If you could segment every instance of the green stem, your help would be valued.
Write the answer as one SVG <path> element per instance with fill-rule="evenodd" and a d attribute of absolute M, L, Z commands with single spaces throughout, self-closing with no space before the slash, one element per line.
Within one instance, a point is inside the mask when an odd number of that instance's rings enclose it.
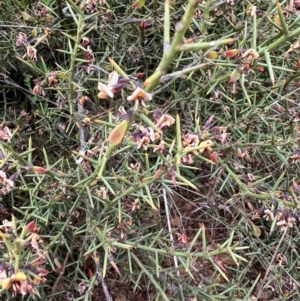
<path fill-rule="evenodd" d="M 154 278 L 153 276 L 148 270 L 137 257 L 134 253 L 131 253 L 131 256 L 140 268 L 142 271 L 142 272 L 146 274 L 148 278 L 149 279 L 160 294 L 163 299 L 164 300 L 168 301 L 170 300 L 162 289 L 161 287 Z"/>
<path fill-rule="evenodd" d="M 71 116 L 73 113 L 73 105 L 74 95 L 75 93 L 73 85 L 74 85 L 76 69 L 76 58 L 77 60 L 78 51 L 80 47 L 80 43 L 82 36 L 84 23 L 83 14 L 79 12 L 78 17 L 77 32 L 77 36 L 75 42 L 75 43 L 71 57 L 70 69 L 69 78 L 69 83 L 70 87 L 69 91 L 70 114 Z"/>
<path fill-rule="evenodd" d="M 236 39 L 232 38 L 226 38 L 228 39 L 216 40 L 218 41 L 204 42 L 200 42 L 193 44 L 188 44 L 180 46 L 179 50 L 182 51 L 197 51 L 211 48 L 221 46 L 219 45 L 224 45 L 233 43 Z"/>
<path fill-rule="evenodd" d="M 167 51 L 170 46 L 170 9 L 169 0 L 166 0 L 165 3 L 164 21 L 164 53 Z"/>
<path fill-rule="evenodd" d="M 298 207 L 296 203 L 289 202 L 275 197 L 270 194 L 264 193 L 259 194 L 251 191 L 249 189 L 244 183 L 242 183 L 238 176 L 226 165 L 225 166 L 225 167 L 228 173 L 236 182 L 242 191 L 244 193 L 249 197 L 258 199 L 263 200 L 274 200 L 281 204 L 282 204 L 288 207 L 294 208 Z"/>
<path fill-rule="evenodd" d="M 300 77 L 300 72 L 298 72 L 292 76 L 289 76 L 284 83 L 283 88 L 284 90 L 289 84 L 289 83 L 293 82 L 296 78 Z"/>
<path fill-rule="evenodd" d="M 210 18 L 210 10 L 211 2 L 213 1 L 209 0 L 206 3 L 203 13 L 202 31 L 202 35 L 205 36 L 207 35 L 207 24 L 209 23 L 207 23 Z"/>
<path fill-rule="evenodd" d="M 300 34 L 300 28 L 299 28 L 295 30 L 287 36 L 283 36 L 279 38 L 274 42 L 271 44 L 259 50 L 258 52 L 260 56 L 263 56 L 265 51 L 271 52 L 272 51 L 277 48 L 281 45 L 285 43 L 295 37 L 298 37 Z"/>
<path fill-rule="evenodd" d="M 161 78 L 160 82 L 163 83 L 169 81 L 169 80 L 181 77 L 186 74 L 203 68 L 209 65 L 209 63 L 203 63 L 198 65 L 190 67 L 187 67 L 183 69 L 182 70 L 167 74 L 161 77 Z M 156 90 L 154 94 L 157 94 L 157 90 Z M 233 67 L 235 67 L 234 63 L 233 65 L 232 63 Z"/>
<path fill-rule="evenodd" d="M 264 53 L 267 65 L 270 78 L 273 85 L 275 84 L 275 79 L 272 65 L 270 55 L 268 51 L 265 51 Z"/>
<path fill-rule="evenodd" d="M 230 248 L 230 251 L 237 251 L 250 248 L 246 246 L 242 247 L 244 246 L 239 247 L 238 244 L 235 244 L 231 247 L 227 247 L 229 246 L 223 247 L 221 246 L 217 248 L 210 251 L 205 251 L 193 253 L 191 254 L 190 252 L 186 251 L 180 251 L 173 249 L 173 250 L 166 248 L 157 248 L 147 245 L 143 245 L 135 242 L 129 241 L 127 240 L 122 243 L 112 240 L 110 240 L 110 245 L 119 248 L 127 250 L 135 249 L 140 250 L 142 250 L 154 253 L 163 254 L 163 255 L 167 254 L 172 255 L 183 258 L 187 258 L 192 256 L 195 258 L 205 258 L 207 259 L 213 256 L 216 256 L 222 253 L 229 253 L 228 249 Z M 228 244 L 228 240 L 224 243 Z"/>
<path fill-rule="evenodd" d="M 176 31 L 171 44 L 168 50 L 164 54 L 162 59 L 158 67 L 154 73 L 148 78 L 146 80 L 144 84 L 147 92 L 152 92 L 156 87 L 160 80 L 161 76 L 165 74 L 168 68 L 178 51 L 179 46 L 181 43 L 186 32 L 189 27 L 194 15 L 195 8 L 196 8 L 200 0 L 189 0 L 185 13 L 182 19 L 176 26 Z"/>
<path fill-rule="evenodd" d="M 256 50 L 257 46 L 257 20 L 256 13 L 254 13 L 253 18 L 253 29 L 252 33 L 253 31 L 252 47 L 252 48 Z"/>
<path fill-rule="evenodd" d="M 282 30 L 282 31 L 287 38 L 289 34 L 289 32 L 288 27 L 285 21 L 285 20 L 282 9 L 281 10 L 281 6 L 279 2 L 276 3 L 278 15 L 279 17 Z"/>
<path fill-rule="evenodd" d="M 154 181 L 154 176 L 151 176 L 144 181 L 137 185 L 134 185 L 130 187 L 122 193 L 118 195 L 103 209 L 103 213 L 107 212 L 108 209 L 115 205 L 118 201 L 118 200 L 123 198 L 135 192 L 144 188 L 149 185 L 155 181 L 159 180 L 167 171 L 165 170 L 163 171 L 162 171 L 159 177 L 155 180 Z"/>
<path fill-rule="evenodd" d="M 9 153 L 5 156 L 9 157 L 7 159 L 5 158 L 4 160 L 5 162 L 12 156 L 18 160 L 21 164 L 27 166 L 28 164 L 28 162 L 18 153 L 13 149 L 10 145 L 3 141 L 0 141 L 0 148 L 3 152 L 4 149 Z M 2 166 L 4 166 L 2 162 L 1 165 Z M 5 151 L 4 152 L 5 154 Z"/>

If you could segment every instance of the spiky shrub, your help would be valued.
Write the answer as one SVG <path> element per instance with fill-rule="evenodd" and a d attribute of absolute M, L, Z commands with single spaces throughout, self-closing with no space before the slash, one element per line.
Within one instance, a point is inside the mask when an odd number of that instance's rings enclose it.
<path fill-rule="evenodd" d="M 284 298 L 299 294 L 297 290 L 291 291 L 297 277 L 295 265 L 298 251 L 289 252 L 298 238 L 294 230 L 298 222 L 297 203 L 298 183 L 293 178 L 297 173 L 298 155 L 297 120 L 297 36 L 295 8 L 270 2 L 252 5 L 244 1 L 192 1 L 154 2 L 143 6 L 143 1 L 127 4 L 122 1 L 65 1 L 31 3 L 31 8 L 13 1 L 6 3 L 1 13 L 9 11 L 21 17 L 25 26 L 21 30 L 9 26 L 9 58 L 16 57 L 19 64 L 4 64 L 1 81 L 5 83 L 2 92 L 5 105 L 1 127 L 1 153 L 3 212 L 9 217 L 12 212 L 21 219 L 36 220 L 40 235 L 47 246 L 47 262 L 54 273 L 47 275 L 47 282 L 37 288 L 41 297 L 58 298 L 67 291 L 65 298 L 92 298 L 97 292 L 96 282 L 101 281 L 105 298 L 109 300 L 114 288 L 108 281 L 116 278 L 140 291 L 147 291 L 149 299 L 178 300 L 213 300 L 279 296 Z M 4 278 L 15 280 L 17 270 L 10 270 Z M 2 281 L 2 287 L 9 292 L 12 287 Z M 29 263 L 30 251 L 23 258 Z M 285 273 L 285 266 L 291 266 L 289 274 Z"/>

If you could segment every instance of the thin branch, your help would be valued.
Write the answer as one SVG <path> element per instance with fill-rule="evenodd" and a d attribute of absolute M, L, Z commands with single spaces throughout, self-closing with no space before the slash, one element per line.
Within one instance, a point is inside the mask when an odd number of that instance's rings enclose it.
<path fill-rule="evenodd" d="M 113 301 L 113 300 L 110 294 L 106 283 L 103 277 L 102 278 L 103 270 L 101 265 L 98 256 L 95 261 L 96 263 L 96 274 L 99 282 L 101 283 L 102 287 L 105 297 L 106 301 Z"/>
<path fill-rule="evenodd" d="M 267 270 L 263 279 L 259 285 L 258 291 L 256 295 L 256 298 L 258 301 L 262 293 L 264 287 L 264 283 L 265 283 L 270 272 L 271 268 L 273 268 L 273 263 L 276 258 L 276 256 L 278 253 L 279 248 L 281 245 L 286 233 L 288 228 L 285 228 L 285 229 L 277 246 L 273 256 Z"/>
<path fill-rule="evenodd" d="M 60 269 L 59 274 L 52 288 L 52 293 L 50 294 L 54 294 L 54 293 L 57 289 L 57 287 L 60 281 L 62 276 L 64 273 L 66 264 L 67 264 L 69 257 L 71 253 L 69 252 L 67 252 L 64 262 L 61 268 Z M 52 301 L 52 297 L 48 300 L 51 301 Z"/>
<path fill-rule="evenodd" d="M 170 242 L 171 240 L 172 247 L 174 247 L 174 238 L 173 238 L 171 222 L 170 217 L 170 213 L 167 200 L 166 191 L 167 190 L 163 189 L 163 194 L 164 202 L 166 213 L 168 228 L 169 233 L 170 237 Z M 178 261 L 176 256 L 174 255 L 173 257 L 174 261 L 174 265 L 177 270 L 178 267 Z M 178 270 L 178 274 L 179 276 L 179 272 Z"/>

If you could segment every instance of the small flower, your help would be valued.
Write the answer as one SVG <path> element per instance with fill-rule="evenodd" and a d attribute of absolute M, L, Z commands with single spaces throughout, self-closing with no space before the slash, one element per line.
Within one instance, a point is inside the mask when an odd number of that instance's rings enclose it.
<path fill-rule="evenodd" d="M 13 223 L 11 221 L 5 220 L 3 222 L 2 220 L 2 225 L 0 225 L 0 228 L 1 232 L 6 233 L 11 233 L 12 231 Z"/>
<path fill-rule="evenodd" d="M 40 249 L 39 246 L 40 236 L 38 234 L 34 233 L 32 236 L 31 240 L 30 244 L 31 242 L 31 246 L 37 253 Z"/>
<path fill-rule="evenodd" d="M 39 16 L 43 18 L 44 18 L 48 15 L 49 11 L 48 7 L 43 6 L 42 4 L 38 3 L 35 8 L 35 13 Z"/>
<path fill-rule="evenodd" d="M 148 146 L 149 142 L 150 144 L 150 140 L 147 136 L 143 136 L 145 137 L 142 137 L 142 140 L 141 138 L 138 144 L 137 149 L 143 148 L 143 150 L 147 150 Z"/>
<path fill-rule="evenodd" d="M 7 278 L 7 268 L 5 262 L 3 261 L 0 265 L 0 281 L 1 283 L 1 279 Z"/>
<path fill-rule="evenodd" d="M 152 142 L 153 142 L 160 137 L 160 134 L 156 132 L 154 132 L 153 128 L 148 127 L 148 131 L 147 135 L 150 139 Z"/>
<path fill-rule="evenodd" d="M 27 49 L 27 54 L 30 59 L 35 62 L 37 61 L 37 50 L 33 47 L 29 45 L 26 49 Z"/>
<path fill-rule="evenodd" d="M 81 282 L 80 282 L 78 286 L 78 290 L 81 296 L 82 295 L 85 293 L 85 292 L 87 288 L 87 286 L 85 282 L 83 281 Z"/>
<path fill-rule="evenodd" d="M 175 119 L 171 116 L 167 114 L 163 114 L 156 123 L 156 127 L 161 129 L 164 130 L 164 129 L 169 127 L 175 123 Z"/>
<path fill-rule="evenodd" d="M 119 77 L 118 72 L 114 71 L 110 73 L 109 77 L 109 81 L 107 85 L 104 84 L 100 82 L 98 84 L 98 89 L 100 92 L 99 91 L 98 96 L 100 99 L 104 99 L 113 98 L 115 90 L 114 91 L 114 87 L 117 83 L 118 85 Z"/>
<path fill-rule="evenodd" d="M 125 117 L 127 114 L 127 112 L 123 106 L 121 106 L 118 110 L 118 116 L 117 116 L 119 119 L 124 118 L 125 118 Z"/>
<path fill-rule="evenodd" d="M 112 90 L 109 86 L 102 83 L 98 83 L 98 89 L 100 92 L 98 93 L 98 97 L 101 99 L 113 98 L 114 94 L 112 91 Z"/>
<path fill-rule="evenodd" d="M 144 106 L 144 101 L 148 101 L 152 100 L 152 95 L 149 93 L 148 93 L 141 88 L 139 87 L 138 87 L 133 91 L 132 95 L 128 96 L 127 100 L 130 101 L 141 101 Z"/>
<path fill-rule="evenodd" d="M 292 159 L 292 164 L 297 163 L 299 160 L 300 162 L 300 154 L 295 153 L 295 155 L 294 153 L 291 157 L 290 155 L 290 159 Z"/>
<path fill-rule="evenodd" d="M 16 40 L 16 45 L 19 46 L 25 46 L 27 43 L 27 35 L 25 33 L 21 32 L 19 32 L 19 34 Z"/>
<path fill-rule="evenodd" d="M 13 284 L 14 288 L 15 292 L 23 295 L 29 294 L 32 295 L 36 294 L 35 290 L 34 289 L 32 284 L 31 284 L 27 281 L 20 281 L 22 282 L 17 282 Z"/>
<path fill-rule="evenodd" d="M 58 73 L 55 71 L 51 72 L 50 72 L 47 79 L 48 81 L 49 86 L 55 86 L 58 82 L 59 81 L 58 77 Z"/>
<path fill-rule="evenodd" d="M 142 149 L 147 150 L 149 142 L 153 142 L 159 138 L 160 136 L 160 134 L 156 132 L 151 128 L 146 128 L 142 126 L 140 126 L 139 130 L 138 130 L 132 134 L 132 140 L 138 143 L 137 149 L 144 148 Z"/>
<path fill-rule="evenodd" d="M 254 49 L 250 49 L 248 50 L 244 53 L 242 57 L 244 58 L 246 57 L 250 57 L 251 55 L 251 58 L 257 59 L 259 56 L 258 52 Z"/>
<path fill-rule="evenodd" d="M 14 185 L 14 183 L 11 179 L 7 179 L 7 177 L 6 173 L 1 170 L 0 171 L 0 183 L 2 184 L 3 188 L 2 187 L 0 191 L 2 194 L 6 194 L 9 193 L 12 189 Z"/>
<path fill-rule="evenodd" d="M 87 48 L 84 52 L 84 56 L 86 60 L 90 63 L 93 63 L 95 61 L 95 57 L 93 52 L 91 48 L 89 47 L 91 46 L 87 46 Z"/>
<path fill-rule="evenodd" d="M 134 171 L 135 171 L 139 170 L 140 166 L 140 163 L 136 162 L 138 163 L 130 163 L 130 169 Z"/>
<path fill-rule="evenodd" d="M 229 133 L 222 133 L 220 134 L 215 136 L 215 138 L 219 140 L 221 143 L 222 144 L 224 144 L 228 141 Z"/>
<path fill-rule="evenodd" d="M 182 158 L 182 163 L 188 164 L 192 164 L 194 162 L 193 157 L 194 156 L 190 153 L 183 155 Z"/>
<path fill-rule="evenodd" d="M 83 37 L 80 44 L 81 46 L 86 47 L 90 45 L 90 39 L 87 37 Z"/>
<path fill-rule="evenodd" d="M 37 276 L 34 278 L 33 283 L 34 285 L 38 285 L 42 282 L 44 282 L 48 279 L 44 276 L 46 276 L 50 273 L 46 269 L 38 267 L 35 272 L 36 272 Z"/>
<path fill-rule="evenodd" d="M 159 144 L 153 148 L 153 152 L 159 152 L 165 155 L 169 153 L 168 152 L 166 148 L 165 147 L 165 141 L 163 140 L 161 140 Z"/>
<path fill-rule="evenodd" d="M 4 140 L 5 141 L 9 141 L 12 136 L 12 134 L 10 130 L 6 125 L 5 127 L 1 128 L 0 126 L 0 139 Z"/>
<path fill-rule="evenodd" d="M 186 147 L 193 147 L 198 146 L 200 141 L 199 140 L 199 135 L 197 134 L 185 134 L 183 137 L 183 146 Z"/>
<path fill-rule="evenodd" d="M 94 71 L 95 68 L 91 65 L 86 65 L 82 67 L 83 71 L 88 74 L 89 74 Z"/>
<path fill-rule="evenodd" d="M 46 92 L 45 94 L 45 91 L 41 85 L 37 84 L 38 85 L 35 85 L 32 91 L 32 92 L 34 95 L 38 95 L 45 96 Z"/>
<path fill-rule="evenodd" d="M 264 215 L 265 213 L 264 217 L 266 220 L 270 220 L 273 221 L 274 219 L 274 214 L 271 210 L 267 209 L 265 210 L 264 211 Z"/>
<path fill-rule="evenodd" d="M 96 0 L 86 0 L 85 3 L 85 9 L 88 14 L 90 14 L 94 13 L 98 11 L 97 9 L 97 5 Z"/>

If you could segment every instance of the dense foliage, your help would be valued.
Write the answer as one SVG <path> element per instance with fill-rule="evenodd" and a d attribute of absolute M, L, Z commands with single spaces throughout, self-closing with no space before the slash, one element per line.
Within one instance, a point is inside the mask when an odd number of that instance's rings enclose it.
<path fill-rule="evenodd" d="M 116 300 L 299 300 L 299 196 L 300 192 L 299 165 L 299 73 L 299 33 L 300 5 L 299 1 L 186 1 L 59 0 L 25 1 L 8 0 L 0 2 L 0 115 L 0 220 L 0 300 Z"/>

